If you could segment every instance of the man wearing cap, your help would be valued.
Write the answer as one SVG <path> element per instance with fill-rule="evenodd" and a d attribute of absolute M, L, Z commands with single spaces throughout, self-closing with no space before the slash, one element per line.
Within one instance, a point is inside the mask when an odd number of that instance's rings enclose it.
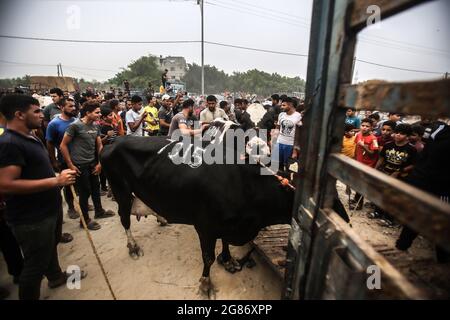
<path fill-rule="evenodd" d="M 207 108 L 204 109 L 200 114 L 200 121 L 203 123 L 210 123 L 216 119 L 217 118 L 222 118 L 226 120 L 230 120 L 229 119 L 224 110 L 216 107 L 217 103 L 217 99 L 214 95 L 209 95 L 206 100 L 207 100 Z"/>
<path fill-rule="evenodd" d="M 172 106 L 173 104 L 169 95 L 166 94 L 162 96 L 162 106 L 159 111 L 158 116 L 160 124 L 160 129 L 159 134 L 163 136 L 167 136 L 169 132 L 170 126 L 173 116 Z"/>

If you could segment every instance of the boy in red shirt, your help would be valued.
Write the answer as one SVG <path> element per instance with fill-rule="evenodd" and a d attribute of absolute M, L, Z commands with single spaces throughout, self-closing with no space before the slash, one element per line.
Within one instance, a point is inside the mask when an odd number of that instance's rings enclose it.
<path fill-rule="evenodd" d="M 355 140 L 356 145 L 355 154 L 355 158 L 357 161 L 367 165 L 374 169 L 378 159 L 378 148 L 379 150 L 378 142 L 376 136 L 372 134 L 373 124 L 371 120 L 366 118 L 361 121 L 360 132 L 356 135 Z M 354 200 L 352 201 L 354 205 L 349 209 L 356 210 L 361 210 L 364 202 L 363 196 L 357 193 L 356 194 Z"/>

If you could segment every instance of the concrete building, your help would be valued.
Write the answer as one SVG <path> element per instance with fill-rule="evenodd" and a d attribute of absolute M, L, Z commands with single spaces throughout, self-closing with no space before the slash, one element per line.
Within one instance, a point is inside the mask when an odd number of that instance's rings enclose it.
<path fill-rule="evenodd" d="M 181 78 L 185 75 L 187 68 L 187 66 L 186 61 L 184 57 L 175 57 L 169 56 L 164 58 L 160 55 L 159 62 L 160 70 L 163 71 L 164 69 L 168 69 L 168 73 L 169 79 L 181 80 Z"/>

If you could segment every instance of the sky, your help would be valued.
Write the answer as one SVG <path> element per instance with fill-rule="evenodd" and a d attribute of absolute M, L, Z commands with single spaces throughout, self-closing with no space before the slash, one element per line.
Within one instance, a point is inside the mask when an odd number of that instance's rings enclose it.
<path fill-rule="evenodd" d="M 125 41 L 201 41 L 201 20 L 200 7 L 195 0 L 80 0 L 76 1 L 54 0 L 1 0 L 0 5 L 0 35 L 17 37 L 63 39 Z M 442 78 L 450 69 L 450 22 L 447 15 L 450 11 L 450 0 L 436 0 L 418 6 L 392 18 L 384 19 L 381 11 L 381 22 L 366 28 L 359 34 L 353 82 L 379 78 L 390 81 L 422 80 Z M 183 56 L 188 63 L 201 63 L 201 46 L 199 42 L 187 43 L 146 43 L 142 44 L 80 43 L 42 41 L 0 37 L 0 79 L 28 75 L 57 75 L 56 64 L 61 63 L 64 75 L 103 81 L 110 78 L 133 61 L 144 55 Z M 204 41 L 303 55 L 308 54 L 312 8 L 312 0 L 204 0 Z M 205 62 L 229 73 L 236 71 L 243 72 L 254 68 L 271 73 L 276 72 L 284 76 L 306 78 L 307 57 L 246 50 L 209 44 L 205 44 Z M 374 64 L 380 64 L 402 69 L 421 71 L 415 72 L 382 67 Z"/>

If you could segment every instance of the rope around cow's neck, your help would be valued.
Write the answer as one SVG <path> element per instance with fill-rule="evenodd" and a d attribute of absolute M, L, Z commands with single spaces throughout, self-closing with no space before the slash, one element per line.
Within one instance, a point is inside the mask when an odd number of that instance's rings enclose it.
<path fill-rule="evenodd" d="M 276 177 L 283 186 L 287 186 L 293 190 L 295 191 L 296 189 L 289 181 L 288 179 L 281 176 L 277 174 L 271 169 L 257 159 L 256 160 L 259 165 L 266 169 L 275 177 Z"/>

